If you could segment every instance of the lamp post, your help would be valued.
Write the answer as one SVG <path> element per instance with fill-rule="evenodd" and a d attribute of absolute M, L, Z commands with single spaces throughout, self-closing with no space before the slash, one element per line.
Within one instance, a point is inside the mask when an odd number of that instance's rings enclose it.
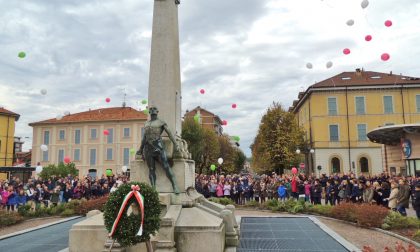
<path fill-rule="evenodd" d="M 298 154 L 298 155 L 302 153 L 305 155 L 305 168 L 308 167 L 308 175 L 312 172 L 314 171 L 313 166 L 313 155 L 315 152 L 316 151 L 308 146 L 304 147 L 303 151 L 301 151 L 298 147 L 296 150 L 296 154 Z M 308 161 L 308 155 L 310 155 L 310 166 L 309 168 Z"/>

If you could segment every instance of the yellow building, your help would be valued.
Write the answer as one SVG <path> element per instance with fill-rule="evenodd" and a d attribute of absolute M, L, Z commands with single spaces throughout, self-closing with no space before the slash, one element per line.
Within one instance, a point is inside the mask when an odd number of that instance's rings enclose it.
<path fill-rule="evenodd" d="M 20 115 L 0 107 L 0 166 L 12 166 L 13 161 L 14 145 L 15 122 L 19 119 Z M 7 174 L 0 173 L 0 179 L 6 179 Z"/>
<path fill-rule="evenodd" d="M 304 92 L 299 93 L 298 100 L 294 101 L 293 106 L 289 109 L 295 113 L 299 123 L 306 131 L 306 139 L 309 144 L 308 149 L 314 149 L 313 153 L 307 152 L 309 162 L 312 172 L 316 172 L 319 166 L 321 173 L 331 174 L 337 172 L 348 172 L 377 174 L 387 170 L 382 159 L 383 154 L 382 145 L 370 142 L 366 133 L 378 127 L 399 124 L 408 124 L 420 122 L 420 79 L 399 75 L 366 71 L 357 68 L 355 72 L 344 72 L 311 86 Z M 397 167 L 400 171 L 404 172 L 405 167 Z"/>

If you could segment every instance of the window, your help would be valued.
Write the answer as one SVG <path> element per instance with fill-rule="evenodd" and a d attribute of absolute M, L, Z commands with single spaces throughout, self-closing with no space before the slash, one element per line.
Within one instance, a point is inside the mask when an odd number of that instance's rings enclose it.
<path fill-rule="evenodd" d="M 95 169 L 90 169 L 88 170 L 88 174 L 92 179 L 96 179 L 97 174 L 97 170 Z"/>
<path fill-rule="evenodd" d="M 416 95 L 416 109 L 417 113 L 420 113 L 420 95 Z"/>
<path fill-rule="evenodd" d="M 358 140 L 361 141 L 367 141 L 367 133 L 366 124 L 358 124 L 357 126 L 358 136 Z"/>
<path fill-rule="evenodd" d="M 130 128 L 124 128 L 123 131 L 123 137 L 127 138 L 130 137 Z"/>
<path fill-rule="evenodd" d="M 47 162 L 45 161 L 50 161 L 48 160 L 49 154 L 48 156 L 48 151 L 43 151 L 42 154 L 42 161 Z"/>
<path fill-rule="evenodd" d="M 76 130 L 75 131 L 75 144 L 80 144 L 81 138 L 81 131 L 82 130 L 78 129 Z"/>
<path fill-rule="evenodd" d="M 356 105 L 356 114 L 361 115 L 366 113 L 365 110 L 365 97 L 355 97 Z"/>
<path fill-rule="evenodd" d="M 106 151 L 106 160 L 113 160 L 113 149 L 111 148 L 107 148 Z"/>
<path fill-rule="evenodd" d="M 65 140 L 65 130 L 60 130 L 59 133 L 59 140 Z"/>
<path fill-rule="evenodd" d="M 97 137 L 97 129 L 96 128 L 92 128 L 90 131 L 90 138 L 92 139 L 96 139 Z"/>
<path fill-rule="evenodd" d="M 123 164 L 125 165 L 129 165 L 130 149 L 128 148 L 124 148 L 123 151 Z"/>
<path fill-rule="evenodd" d="M 391 126 L 395 124 L 393 123 L 385 123 L 384 127 L 385 126 Z"/>
<path fill-rule="evenodd" d="M 107 138 L 107 142 L 108 144 L 112 144 L 113 142 L 113 129 L 111 128 L 112 129 L 108 129 L 109 134 L 108 134 Z"/>
<path fill-rule="evenodd" d="M 328 100 L 328 115 L 337 115 L 337 107 L 336 98 L 334 97 L 329 97 Z"/>
<path fill-rule="evenodd" d="M 50 136 L 50 132 L 48 131 L 44 131 L 44 144 L 47 145 L 49 144 Z"/>
<path fill-rule="evenodd" d="M 393 113 L 393 101 L 392 96 L 385 96 L 383 97 L 384 107 L 384 112 L 385 114 L 389 114 Z"/>
<path fill-rule="evenodd" d="M 335 142 L 339 141 L 339 134 L 338 125 L 329 125 L 330 139 L 330 141 Z"/>
<path fill-rule="evenodd" d="M 81 160 L 80 155 L 80 149 L 74 149 L 74 161 L 80 161 Z"/>
<path fill-rule="evenodd" d="M 59 149 L 58 154 L 58 162 L 64 162 L 64 150 L 63 149 Z"/>
<path fill-rule="evenodd" d="M 367 173 L 369 172 L 369 168 L 368 159 L 366 157 L 362 157 L 362 159 L 361 157 L 359 161 L 360 167 L 360 171 L 363 173 Z"/>
<path fill-rule="evenodd" d="M 96 165 L 96 149 L 90 149 L 90 165 Z"/>
<path fill-rule="evenodd" d="M 340 173 L 341 168 L 340 159 L 336 157 L 335 157 L 331 159 L 331 167 L 332 173 Z"/>

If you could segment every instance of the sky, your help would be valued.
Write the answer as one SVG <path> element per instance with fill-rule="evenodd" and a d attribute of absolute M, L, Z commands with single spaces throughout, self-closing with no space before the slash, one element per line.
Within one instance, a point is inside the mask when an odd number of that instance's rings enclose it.
<path fill-rule="evenodd" d="M 361 0 L 212 0 L 181 0 L 179 7 L 179 18 L 183 111 L 200 106 L 216 114 L 228 123 L 223 132 L 240 137 L 241 148 L 249 157 L 251 152 L 249 147 L 257 133 L 261 118 L 273 102 L 279 102 L 287 109 L 299 93 L 313 84 L 345 71 L 354 71 L 357 67 L 371 71 L 400 73 L 420 78 L 420 0 L 369 0 L 368 8 L 361 8 Z M 67 111 L 75 113 L 97 108 L 121 106 L 125 91 L 128 106 L 139 109 L 141 100 L 147 98 L 153 7 L 153 0 L 70 0 L 62 1 L 40 0 L 0 0 L 0 106 L 22 115 L 16 126 L 16 136 L 26 137 L 24 149 L 31 149 L 32 128 L 27 123 L 53 118 Z M 387 53 L 392 57 L 387 61 L 381 60 L 382 53 Z M 390 28 L 384 25 L 385 20 L 391 20 L 393 24 Z M 350 48 L 351 54 L 343 55 L 343 48 Z M 26 52 L 26 58 L 18 58 L 19 52 Z M 369 42 L 365 41 L 366 34 L 374 38 Z M 350 26 L 346 24 L 351 18 L 355 24 Z M 330 61 L 334 64 L 330 69 L 325 66 Z M 312 70 L 306 67 L 307 63 L 313 64 Z M 238 104 L 236 110 L 231 107 L 232 103 Z M 107 97 L 112 98 L 110 103 L 104 102 Z M 44 95 L 40 93 L 42 89 L 48 92 Z M 206 94 L 200 94 L 200 89 L 204 89 Z"/>

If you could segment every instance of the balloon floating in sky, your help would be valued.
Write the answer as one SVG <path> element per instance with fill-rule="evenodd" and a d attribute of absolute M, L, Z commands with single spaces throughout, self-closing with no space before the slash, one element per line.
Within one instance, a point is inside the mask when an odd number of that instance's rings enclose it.
<path fill-rule="evenodd" d="M 361 7 L 364 9 L 368 7 L 369 3 L 369 1 L 367 0 L 363 0 L 361 3 Z"/>
<path fill-rule="evenodd" d="M 194 120 L 197 122 L 199 122 L 200 118 L 200 115 L 199 114 L 195 114 L 194 116 Z"/>
<path fill-rule="evenodd" d="M 216 167 L 216 165 L 212 164 L 210 167 L 211 170 L 214 171 L 215 171 Z"/>
<path fill-rule="evenodd" d="M 143 112 L 144 114 L 148 115 L 149 114 L 149 110 L 148 109 L 144 109 Z"/>
<path fill-rule="evenodd" d="M 145 99 L 144 99 L 140 102 L 143 104 L 147 104 L 147 100 Z"/>
<path fill-rule="evenodd" d="M 67 164 L 71 162 L 71 161 L 70 157 L 66 156 L 65 158 L 64 156 L 64 163 L 66 163 Z"/>
<path fill-rule="evenodd" d="M 19 58 L 25 58 L 26 57 L 26 53 L 22 51 L 23 52 L 19 52 L 18 55 Z"/>
<path fill-rule="evenodd" d="M 135 154 L 136 153 L 136 149 L 132 148 L 131 150 L 130 148 L 130 154 Z"/>
<path fill-rule="evenodd" d="M 391 20 L 387 20 L 386 22 L 385 20 L 385 26 L 387 27 L 391 27 L 393 23 L 392 22 Z"/>
<path fill-rule="evenodd" d="M 39 166 L 36 166 L 36 168 L 35 172 L 38 174 L 42 172 L 43 168 L 41 165 L 37 165 Z"/>
<path fill-rule="evenodd" d="M 223 120 L 222 123 L 222 125 L 226 126 L 227 125 L 227 121 L 225 120 Z"/>
<path fill-rule="evenodd" d="M 204 94 L 205 92 L 204 88 L 203 90 L 202 88 L 200 91 L 201 94 Z"/>
<path fill-rule="evenodd" d="M 381 56 L 381 60 L 386 61 L 388 61 L 390 59 L 390 55 L 387 53 L 383 53 Z"/>
<path fill-rule="evenodd" d="M 221 165 L 223 162 L 223 158 L 218 158 L 218 163 Z"/>
<path fill-rule="evenodd" d="M 350 54 L 351 51 L 349 50 L 351 49 L 345 48 L 343 51 L 344 54 L 346 55 Z"/>
<path fill-rule="evenodd" d="M 41 150 L 45 152 L 48 151 L 48 146 L 44 144 L 40 146 Z"/>
<path fill-rule="evenodd" d="M 109 135 L 109 131 L 108 130 L 104 130 L 103 133 L 104 135 L 108 136 Z"/>
<path fill-rule="evenodd" d="M 106 176 L 110 177 L 110 176 L 114 175 L 113 174 L 111 169 L 107 169 L 106 172 Z"/>
<path fill-rule="evenodd" d="M 40 93 L 43 95 L 46 95 L 47 94 L 47 90 L 45 89 L 41 89 Z"/>
<path fill-rule="evenodd" d="M 308 69 L 312 69 L 313 67 L 312 63 L 307 63 L 306 66 Z"/>
<path fill-rule="evenodd" d="M 240 137 L 238 136 L 233 136 L 233 139 L 238 142 L 240 141 Z"/>
<path fill-rule="evenodd" d="M 232 108 L 234 109 L 237 108 L 237 104 L 232 104 Z"/>
<path fill-rule="evenodd" d="M 108 104 L 111 100 L 110 98 L 106 98 L 105 100 Z"/>
<path fill-rule="evenodd" d="M 333 66 L 333 62 L 330 61 L 326 63 L 326 67 L 329 68 L 331 68 Z"/>
<path fill-rule="evenodd" d="M 296 167 L 293 167 L 291 170 L 293 174 L 297 174 L 297 172 L 298 172 Z"/>
<path fill-rule="evenodd" d="M 372 40 L 372 36 L 370 35 L 366 35 L 365 37 L 365 41 L 369 41 L 368 42 Z"/>
<path fill-rule="evenodd" d="M 345 23 L 349 26 L 353 26 L 354 24 L 354 20 L 352 19 L 349 20 Z"/>

